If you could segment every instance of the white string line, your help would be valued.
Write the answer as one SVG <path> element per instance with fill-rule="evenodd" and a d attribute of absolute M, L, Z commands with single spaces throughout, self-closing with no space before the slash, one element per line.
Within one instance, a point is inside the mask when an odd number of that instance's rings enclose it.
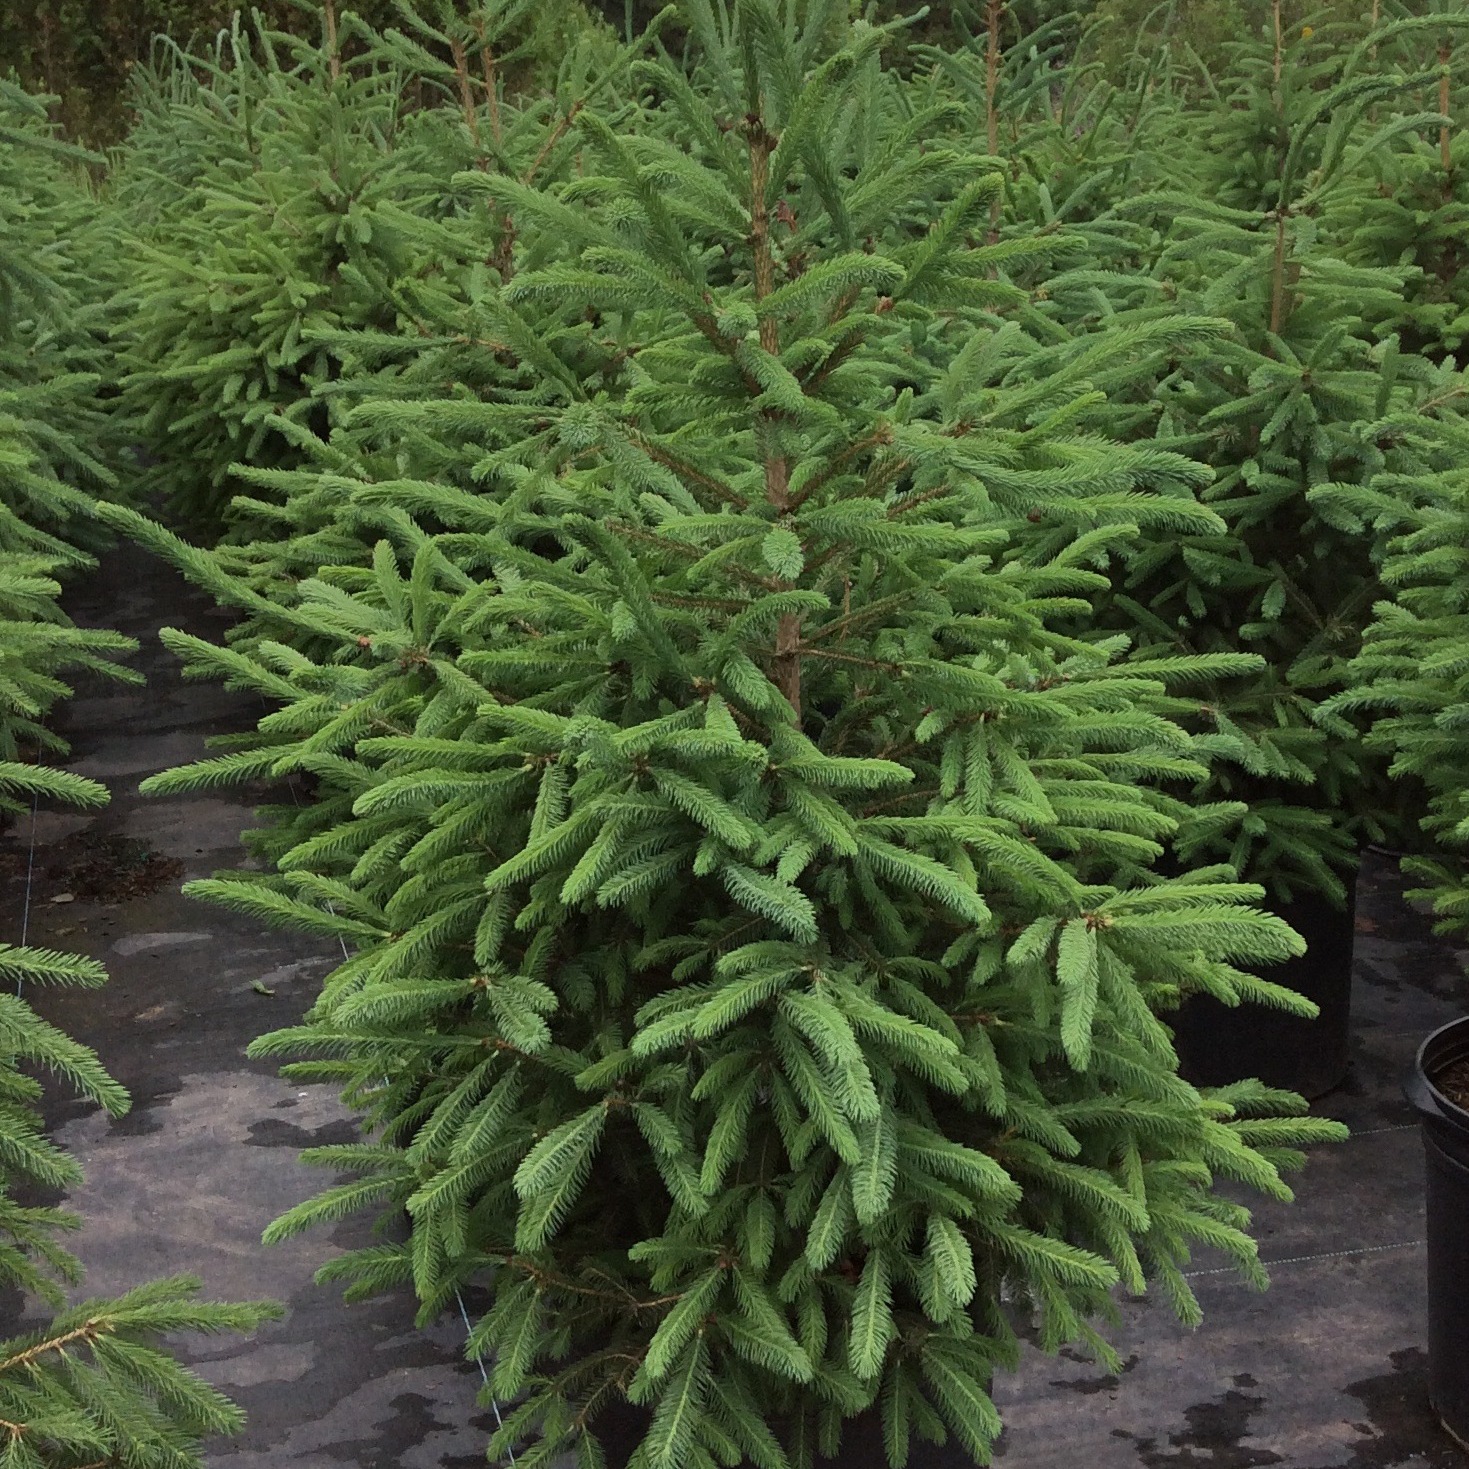
<path fill-rule="evenodd" d="M 466 1331 L 466 1346 L 472 1337 L 472 1329 L 460 1289 L 456 1287 L 455 1296 Z M 471 1356 L 480 1372 L 484 1386 L 488 1391 L 489 1385 L 489 1376 L 480 1353 L 476 1350 Z M 503 1431 L 504 1425 L 496 1395 L 491 1391 L 489 1395 L 490 1403 L 498 1430 Z M 507 1446 L 506 1453 L 509 1464 L 514 1469 L 516 1458 L 512 1447 Z"/>
<path fill-rule="evenodd" d="M 25 947 L 28 937 L 28 930 L 32 899 L 39 792 L 33 792 L 29 828 L 28 853 L 25 894 L 20 945 Z"/>
<path fill-rule="evenodd" d="M 1260 1264 L 1267 1269 L 1283 1266 L 1424 1247 L 1427 1243 L 1423 1238 L 1389 1244 L 1309 1254 L 1273 1260 L 1260 1260 Z M 1237 1267 L 1229 1266 L 1210 1269 L 1185 1272 L 1184 1279 L 1190 1279 L 1236 1273 Z"/>
<path fill-rule="evenodd" d="M 454 1293 L 466 1334 L 466 1348 L 472 1339 L 473 1330 L 461 1291 L 457 1286 Z M 489 1375 L 481 1354 L 476 1349 L 470 1355 L 480 1373 L 484 1388 L 489 1389 Z M 503 1430 L 504 1426 L 500 1408 L 496 1397 L 491 1391 L 489 1399 L 498 1430 Z M 293 775 L 287 778 L 287 785 L 297 810 L 302 810 L 302 804 L 297 793 Z M 343 936 L 339 931 L 337 935 L 344 961 L 349 962 L 351 956 Z M 337 916 L 335 908 L 329 899 L 323 899 L 326 909 L 333 917 Z M 507 1448 L 507 1457 L 512 1469 L 516 1462 L 513 1450 Z M 382 1085 L 387 1089 L 390 1079 L 385 1075 L 382 1079 Z"/>
<path fill-rule="evenodd" d="M 27 866 L 20 945 L 23 949 L 26 945 L 28 940 L 28 931 L 32 900 L 36 839 L 36 830 L 39 793 L 33 792 L 29 829 Z M 23 980 L 17 976 L 16 995 L 21 996 Z"/>
<path fill-rule="evenodd" d="M 1425 1240 L 1412 1240 L 1391 1244 L 1317 1253 L 1260 1262 L 1267 1269 L 1282 1266 L 1414 1248 L 1427 1244 Z M 1352 1133 L 1349 1139 L 1418 1130 L 1419 1124 L 1415 1122 Z M 1183 1273 L 1186 1280 L 1235 1273 L 1235 1267 L 1220 1267 Z"/>
<path fill-rule="evenodd" d="M 1386 1031 L 1379 1030 L 1367 1032 L 1373 1040 L 1396 1040 L 1408 1037 L 1421 1038 L 1425 1033 L 1424 1027 L 1415 1027 L 1410 1029 Z"/>

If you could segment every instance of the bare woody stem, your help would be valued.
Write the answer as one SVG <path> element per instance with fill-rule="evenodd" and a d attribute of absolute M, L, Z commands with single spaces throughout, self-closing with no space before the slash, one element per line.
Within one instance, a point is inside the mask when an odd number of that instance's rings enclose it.
<path fill-rule="evenodd" d="M 1453 48 L 1446 37 L 1438 49 L 1438 61 L 1442 69 L 1439 85 L 1439 112 L 1445 119 L 1440 128 L 1439 136 L 1441 165 L 1446 175 L 1451 171 L 1450 125 L 1448 121 L 1450 102 L 1450 62 Z M 1446 179 L 1446 191 L 1449 186 Z"/>
<path fill-rule="evenodd" d="M 566 112 L 543 142 L 542 146 L 522 177 L 522 183 L 532 183 L 540 169 L 573 124 L 584 105 L 584 100 L 577 100 Z M 490 262 L 498 272 L 502 282 L 508 282 L 514 270 L 513 254 L 516 237 L 516 229 L 514 217 L 507 212 L 501 216 L 501 236 L 499 244 Z M 492 62 L 487 47 L 482 54 L 485 63 L 487 84 L 491 89 L 491 131 L 497 145 L 500 140 L 500 122 L 498 104 L 493 88 Z"/>
<path fill-rule="evenodd" d="M 751 188 L 750 214 L 756 311 L 775 289 L 775 268 L 767 197 L 770 156 L 776 143 L 757 116 L 747 119 Z M 802 665 L 801 660 L 802 620 L 799 614 L 784 614 L 776 626 L 774 681 L 795 712 L 799 728 L 802 708 Z M 777 449 L 777 424 L 772 414 L 762 412 L 762 453 L 766 499 L 781 515 L 792 509 L 789 488 L 790 469 L 786 457 Z M 776 357 L 780 352 L 779 326 L 774 316 L 763 313 L 758 326 L 761 349 Z"/>
<path fill-rule="evenodd" d="M 462 111 L 476 154 L 476 166 L 482 170 L 486 169 L 486 161 L 482 152 L 478 116 L 471 89 L 466 52 L 458 37 L 450 41 L 457 84 Z"/>
<path fill-rule="evenodd" d="M 1277 213 L 1277 222 L 1273 258 L 1269 330 L 1273 334 L 1278 334 L 1284 324 L 1286 313 L 1286 281 L 1285 260 L 1287 237 L 1287 213 L 1283 206 Z"/>
<path fill-rule="evenodd" d="M 585 105 L 585 99 L 578 99 L 564 114 L 544 141 L 536 156 L 523 174 L 521 181 L 526 184 L 532 183 L 549 156 L 569 130 Z"/>
<path fill-rule="evenodd" d="M 463 42 L 456 37 L 451 40 L 451 50 L 462 113 L 475 151 L 475 166 L 482 172 L 489 171 L 489 161 L 483 149 L 478 114 L 469 72 L 468 56 Z M 477 27 L 480 43 L 480 57 L 489 113 L 492 140 L 497 147 L 501 141 L 501 125 L 493 54 L 486 40 L 482 21 Z M 512 273 L 515 226 L 512 216 L 507 213 L 500 216 L 500 239 L 486 262 L 496 269 L 503 281 L 507 281 Z M 559 129 L 547 142 L 532 167 L 532 174 L 562 134 Z M 492 199 L 488 204 L 492 211 L 495 205 Z"/>
<path fill-rule="evenodd" d="M 498 95 L 494 53 L 486 39 L 483 20 L 478 20 L 476 25 L 480 46 L 481 61 L 492 138 L 497 147 L 502 143 L 502 125 Z"/>
<path fill-rule="evenodd" d="M 1272 0 L 1272 15 L 1274 42 L 1273 75 L 1276 96 L 1278 101 L 1283 68 L 1283 53 L 1284 49 L 1281 0 Z"/>
<path fill-rule="evenodd" d="M 830 458 L 824 468 L 811 478 L 801 492 L 791 500 L 791 508 L 797 508 L 849 464 L 868 452 L 892 442 L 892 430 L 884 426 L 877 429 L 871 434 L 850 443 Z M 902 467 L 907 468 L 906 460 Z"/>
<path fill-rule="evenodd" d="M 990 156 L 996 156 L 998 149 L 998 116 L 996 103 L 997 97 L 999 54 L 999 24 L 1003 0 L 988 0 L 987 13 L 988 41 L 986 55 L 986 99 L 987 145 Z"/>
<path fill-rule="evenodd" d="M 987 148 L 990 157 L 998 156 L 998 116 L 997 101 L 999 61 L 1000 57 L 999 30 L 1004 0 L 987 0 L 986 100 Z M 991 201 L 990 214 L 989 244 L 997 242 L 1001 205 L 999 194 Z"/>
<path fill-rule="evenodd" d="M 636 430 L 631 430 L 628 437 L 652 459 L 690 482 L 709 491 L 720 500 L 742 510 L 748 509 L 748 501 L 732 487 L 717 477 L 704 471 Z"/>
<path fill-rule="evenodd" d="M 340 61 L 338 43 L 337 24 L 334 0 L 324 0 L 324 17 L 330 74 L 334 81 L 340 74 Z"/>
<path fill-rule="evenodd" d="M 1284 323 L 1286 312 L 1285 267 L 1288 215 L 1283 175 L 1280 184 L 1281 195 L 1277 201 L 1275 238 L 1272 267 L 1269 329 L 1272 334 L 1279 333 Z M 1271 9 L 1274 35 L 1273 86 L 1272 96 L 1277 113 L 1283 120 L 1284 107 L 1281 88 L 1283 69 L 1284 45 L 1282 15 L 1282 0 L 1272 0 Z"/>
<path fill-rule="evenodd" d="M 105 1327 L 104 1319 L 94 1318 L 66 1333 L 39 1343 L 28 1349 L 0 1362 L 0 1374 L 24 1366 L 44 1355 L 61 1350 L 73 1341 L 91 1340 L 99 1336 Z"/>
<path fill-rule="evenodd" d="M 775 271 L 771 240 L 770 217 L 766 201 L 769 173 L 769 160 L 774 143 L 758 120 L 751 120 L 750 127 L 751 196 L 751 241 L 754 259 L 754 289 L 757 305 L 773 293 Z M 773 317 L 766 315 L 760 319 L 759 336 L 762 348 L 773 355 L 779 352 L 778 324 Z"/>

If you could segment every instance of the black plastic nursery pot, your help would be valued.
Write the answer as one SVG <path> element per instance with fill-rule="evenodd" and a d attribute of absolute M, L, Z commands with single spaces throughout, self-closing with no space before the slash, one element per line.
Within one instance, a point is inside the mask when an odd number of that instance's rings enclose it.
<path fill-rule="evenodd" d="M 818 1458 L 815 1463 L 835 1469 L 890 1469 L 879 1411 L 875 1407 L 846 1421 L 840 1449 L 835 1458 Z M 603 1447 L 607 1469 L 626 1469 L 632 1456 L 648 1430 L 649 1418 L 646 1410 L 624 1402 L 601 1411 L 592 1424 Z M 951 1433 L 943 1447 L 915 1438 L 908 1458 L 910 1469 L 975 1469 L 973 1458 Z"/>
<path fill-rule="evenodd" d="M 1347 903 L 1343 909 L 1321 894 L 1306 894 L 1287 902 L 1267 902 L 1267 906 L 1307 941 L 1306 954 L 1258 970 L 1262 978 L 1299 992 L 1319 1006 L 1320 1016 L 1310 1020 L 1255 1003 L 1229 1007 L 1208 996 L 1190 996 L 1172 1019 L 1182 1076 L 1196 1086 L 1221 1086 L 1250 1077 L 1314 1100 L 1343 1083 L 1350 1062 L 1350 1005 L 1356 910 L 1355 876 L 1348 881 Z"/>
<path fill-rule="evenodd" d="M 1426 1160 L 1429 1371 L 1431 1402 L 1447 1431 L 1469 1451 L 1469 1017 L 1440 1028 L 1423 1043 L 1403 1089 L 1420 1117 Z"/>

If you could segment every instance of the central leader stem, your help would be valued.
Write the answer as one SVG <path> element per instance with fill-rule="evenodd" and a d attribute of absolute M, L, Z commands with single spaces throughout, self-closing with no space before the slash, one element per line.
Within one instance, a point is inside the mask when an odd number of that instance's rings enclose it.
<path fill-rule="evenodd" d="M 775 142 L 757 116 L 747 118 L 751 179 L 751 240 L 754 286 L 761 349 L 773 356 L 780 356 L 779 327 L 774 315 L 760 313 L 760 307 L 775 290 L 775 262 L 772 248 L 768 194 L 770 157 Z M 799 728 L 802 703 L 802 669 L 801 662 L 802 620 L 800 614 L 783 614 L 776 627 L 774 681 L 795 712 Z M 759 429 L 766 499 L 781 515 L 791 510 L 789 461 L 779 448 L 779 427 L 776 414 L 762 409 Z"/>

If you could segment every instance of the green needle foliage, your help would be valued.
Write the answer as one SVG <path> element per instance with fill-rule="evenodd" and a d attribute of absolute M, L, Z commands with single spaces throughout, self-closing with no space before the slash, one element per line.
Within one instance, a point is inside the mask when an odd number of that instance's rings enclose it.
<path fill-rule="evenodd" d="M 140 1469 L 175 1469 L 201 1463 L 198 1451 L 203 1439 L 240 1429 L 244 1416 L 237 1407 L 155 1344 L 161 1335 L 176 1332 L 220 1333 L 251 1330 L 276 1309 L 261 1305 L 226 1305 L 196 1300 L 197 1280 L 179 1277 L 149 1283 L 112 1300 L 87 1301 L 58 1313 L 41 1329 L 0 1342 L 0 1413 L 6 1463 L 21 1469 L 85 1469 L 114 1464 L 138 1465 Z"/>
<path fill-rule="evenodd" d="M 429 7 L 402 7 L 401 26 L 373 32 L 349 10 L 335 16 L 325 44 L 237 21 L 211 54 L 191 56 L 163 46 L 157 67 L 140 73 L 134 88 L 141 116 L 110 187 L 128 276 L 118 302 L 122 419 L 153 462 L 139 487 L 166 500 L 175 517 L 218 529 L 227 503 L 241 487 L 233 466 L 288 470 L 303 462 L 302 440 L 325 435 L 333 422 L 333 393 L 346 373 L 339 337 L 348 334 L 381 365 L 413 352 L 424 335 L 423 303 L 459 293 L 452 227 L 461 203 L 438 187 L 443 171 L 479 167 L 534 171 L 547 162 L 536 151 L 555 130 L 558 106 L 538 96 L 522 105 L 506 94 L 503 70 L 525 64 L 533 41 L 548 48 L 552 41 L 528 0 L 502 7 L 445 8 L 436 27 Z M 556 95 L 570 109 L 617 51 L 604 31 L 588 29 L 559 54 Z"/>
<path fill-rule="evenodd" d="M 80 1280 L 80 1264 L 57 1240 L 80 1221 L 36 1197 L 76 1187 L 82 1176 L 76 1163 L 45 1136 L 38 1108 L 43 1092 L 36 1073 L 48 1073 L 115 1116 L 127 1111 L 128 1096 L 91 1051 L 39 1016 L 24 997 L 26 986 L 97 986 L 107 979 L 96 960 L 46 949 L 0 943 L 0 1282 L 43 1307 L 40 1325 L 0 1342 L 0 1460 L 10 1469 L 94 1469 L 114 1464 L 161 1469 L 198 1465 L 202 1439 L 241 1426 L 241 1411 L 159 1346 L 159 1337 L 172 1331 L 247 1331 L 273 1312 L 270 1307 L 199 1302 L 197 1281 L 182 1277 L 147 1284 L 119 1298 L 67 1306 L 65 1288 Z M 67 370 L 68 358 L 86 345 L 90 328 L 73 314 L 69 264 L 55 247 L 59 221 L 70 219 L 63 168 L 76 157 L 49 145 L 40 105 L 4 87 L 0 92 L 0 614 L 0 814 L 17 816 L 43 798 L 92 808 L 106 803 L 108 791 L 94 781 L 37 762 L 67 748 L 44 724 L 52 705 L 71 691 L 61 676 L 75 670 L 137 680 L 114 660 L 137 645 L 114 633 L 73 627 L 57 606 L 59 572 L 90 564 L 61 534 L 91 511 L 82 483 L 106 480 L 90 436 L 99 420 L 93 397 L 97 379 Z"/>
<path fill-rule="evenodd" d="M 1469 828 L 1464 779 L 1469 592 L 1464 553 L 1469 512 L 1464 464 L 1469 430 L 1460 414 L 1467 391 L 1461 379 L 1449 384 L 1438 415 L 1403 416 L 1383 423 L 1380 430 L 1414 446 L 1421 469 L 1413 476 L 1383 476 L 1361 493 L 1321 492 L 1324 508 L 1344 521 L 1373 526 L 1379 534 L 1392 533 L 1382 574 L 1387 595 L 1378 603 L 1353 668 L 1353 686 L 1336 697 L 1328 713 L 1376 716 L 1368 742 L 1390 754 L 1394 776 L 1419 781 L 1429 796 L 1424 829 L 1434 842 L 1428 853 L 1409 858 L 1405 869 L 1423 884 L 1413 895 L 1432 901 L 1442 932 L 1462 932 L 1469 920 L 1469 869 L 1463 856 Z"/>
<path fill-rule="evenodd" d="M 1033 330 L 1050 334 L 1056 354 L 1074 353 L 1089 335 L 1191 316 L 1228 326 L 1152 356 L 1150 375 L 1108 384 L 1107 425 L 1117 436 L 1196 456 L 1215 471 L 1198 499 L 1219 517 L 1212 526 L 1146 533 L 1114 560 L 1114 595 L 1088 616 L 1088 625 L 1125 631 L 1142 657 L 1253 649 L 1264 656 L 1256 674 L 1213 681 L 1173 711 L 1211 760 L 1205 820 L 1184 824 L 1172 845 L 1181 859 L 1219 858 L 1281 900 L 1301 891 L 1340 895 L 1364 840 L 1410 845 L 1421 808 L 1414 785 L 1389 786 L 1384 763 L 1362 744 L 1362 726 L 1329 701 L 1353 683 L 1350 668 L 1376 595 L 1384 542 L 1359 518 L 1330 512 L 1331 494 L 1348 497 L 1380 478 L 1407 480 L 1425 468 L 1414 440 L 1378 430 L 1385 417 L 1452 414 L 1455 364 L 1410 350 L 1398 334 L 1417 273 L 1411 261 L 1369 254 L 1370 238 L 1346 225 L 1365 193 L 1439 130 L 1438 116 L 1417 109 L 1435 74 L 1398 69 L 1410 46 L 1457 23 L 1395 21 L 1371 34 L 1362 22 L 1298 24 L 1277 4 L 1279 23 L 1229 46 L 1230 65 L 1200 89 L 1165 58 L 1121 91 L 1074 73 L 1061 100 L 1027 101 L 1020 65 L 986 69 L 987 54 L 951 61 L 974 132 L 1015 99 L 1027 111 L 1024 125 L 991 130 L 1011 159 L 1011 192 L 1025 215 L 1064 225 L 1082 244 L 1034 307 Z M 1220 799 L 1245 803 L 1237 824 L 1215 819 Z"/>
<path fill-rule="evenodd" d="M 65 745 L 44 726 L 50 706 L 69 691 L 58 675 L 71 668 L 114 677 L 136 678 L 115 661 L 136 645 L 112 632 L 75 629 L 57 606 L 61 574 L 92 564 L 74 541 L 88 538 L 93 492 L 114 483 L 95 451 L 104 429 L 96 398 L 101 376 L 81 369 L 97 362 L 96 322 L 78 287 L 79 267 L 58 247 L 58 237 L 76 226 L 80 188 L 67 172 L 88 156 L 53 140 L 41 104 L 0 80 L 0 630 L 0 812 L 28 809 L 32 798 L 45 795 L 92 806 L 106 797 L 94 783 L 31 763 L 41 752 L 64 753 Z"/>
<path fill-rule="evenodd" d="M 1466 142 L 1462 121 L 1469 96 L 1462 79 L 1469 50 L 1469 19 L 1452 0 L 1428 0 L 1415 15 L 1399 4 L 1386 7 L 1389 22 L 1374 37 L 1370 46 L 1377 65 L 1412 79 L 1405 103 L 1423 116 L 1420 124 L 1399 134 L 1394 147 L 1378 150 L 1337 195 L 1327 213 L 1327 227 L 1353 259 L 1365 264 L 1408 267 L 1410 273 L 1391 319 L 1406 346 L 1438 360 L 1451 351 L 1462 360 L 1462 347 L 1469 334 L 1469 261 L 1462 247 L 1466 222 Z"/>
<path fill-rule="evenodd" d="M 231 465 L 239 459 L 270 467 L 296 463 L 294 440 L 321 410 L 313 390 L 336 375 L 336 362 L 310 334 L 352 321 L 389 331 L 398 323 L 393 301 L 381 288 L 386 272 L 412 276 L 417 265 L 377 216 L 380 204 L 412 196 L 418 132 L 437 128 L 439 148 L 452 145 L 452 125 L 437 110 L 402 119 L 401 79 L 388 68 L 341 76 L 335 57 L 286 35 L 263 33 L 259 58 L 238 23 L 218 63 L 176 57 L 171 73 L 155 81 L 151 108 L 116 186 L 119 209 L 138 218 L 126 247 L 136 263 L 127 287 L 121 409 L 154 463 L 142 488 L 166 496 L 175 515 L 209 523 L 232 493 Z M 202 156 L 192 159 L 176 142 L 178 134 L 197 140 Z M 165 152 L 172 178 L 153 160 Z"/>
<path fill-rule="evenodd" d="M 20 994 L 22 985 L 100 985 L 107 975 L 94 960 L 48 950 L 0 945 L 0 1052 L 0 1281 L 51 1308 L 42 1324 L 0 1342 L 0 1457 L 18 1469 L 72 1469 L 114 1463 L 166 1469 L 198 1464 L 202 1440 L 243 1426 L 241 1410 L 161 1348 L 158 1338 L 171 1332 L 246 1332 L 279 1310 L 264 1304 L 224 1304 L 196 1300 L 200 1282 L 185 1276 L 156 1281 L 111 1300 L 90 1300 L 66 1307 L 62 1285 L 74 1285 L 82 1274 L 77 1260 L 58 1243 L 58 1235 L 77 1228 L 80 1221 L 66 1211 L 17 1198 L 75 1187 L 82 1179 L 77 1163 L 44 1136 L 36 1108 L 43 1091 L 32 1073 L 46 1070 L 115 1116 L 128 1110 L 128 1096 L 102 1067 L 96 1055 L 38 1016 Z M 92 800 L 105 800 L 105 790 L 92 787 Z"/>
<path fill-rule="evenodd" d="M 88 540 L 89 494 L 112 487 L 116 480 L 105 465 L 106 421 L 96 401 L 107 363 L 102 344 L 105 318 L 89 295 L 87 265 L 76 258 L 92 241 L 85 228 L 90 202 L 77 172 L 92 156 L 58 142 L 46 124 L 44 104 L 0 78 L 0 486 L 0 553 L 33 556 L 57 565 L 81 565 L 86 559 L 75 543 Z"/>
<path fill-rule="evenodd" d="M 1253 1082 L 1204 1096 L 1180 1080 L 1163 1014 L 1189 992 L 1302 1008 L 1247 969 L 1299 951 L 1299 940 L 1224 866 L 1160 882 L 1147 876 L 1207 764 L 1170 711 L 1194 685 L 1258 669 L 1254 654 L 1192 653 L 1125 658 L 1126 639 L 1076 635 L 1109 557 L 1143 533 L 1218 532 L 1220 518 L 1195 499 L 1208 471 L 1168 447 L 1109 439 L 1095 424 L 1108 384 L 1222 329 L 1192 316 L 1095 335 L 1057 352 L 1026 327 L 1030 275 L 1068 241 L 1052 228 L 987 239 L 1002 181 L 991 158 L 932 140 L 950 111 L 920 109 L 880 61 L 895 28 L 839 24 L 838 7 L 744 0 L 728 14 L 695 0 L 682 12 L 698 61 L 639 67 L 640 106 L 610 123 L 593 105 L 574 117 L 575 169 L 527 182 L 470 168 L 451 187 L 491 198 L 514 247 L 477 296 L 508 374 L 498 392 L 371 388 L 287 496 L 329 484 L 343 506 L 331 532 L 362 547 L 267 597 L 231 564 L 122 509 L 107 513 L 246 616 L 230 647 L 166 631 L 191 672 L 259 691 L 277 708 L 218 757 L 149 782 L 158 793 L 289 774 L 310 778 L 317 801 L 273 818 L 259 845 L 277 871 L 219 876 L 191 889 L 260 918 L 340 937 L 351 950 L 303 1025 L 261 1040 L 257 1054 L 295 1056 L 291 1074 L 334 1077 L 363 1109 L 373 1140 L 308 1155 L 348 1178 L 277 1221 L 274 1238 L 374 1206 L 412 1221 L 408 1239 L 346 1254 L 322 1272 L 360 1294 L 411 1281 L 429 1320 L 465 1286 L 488 1293 L 470 1348 L 494 1354 L 490 1391 L 514 1405 L 490 1448 L 537 1467 L 570 1450 L 595 1467 L 599 1419 L 630 1403 L 643 1417 L 639 1469 L 807 1465 L 874 1407 L 895 1467 L 922 1441 L 954 1436 L 981 1463 L 1001 1427 L 988 1391 L 1031 1319 L 1045 1347 L 1087 1343 L 1103 1357 L 1114 1288 L 1157 1289 L 1187 1321 L 1199 1314 L 1183 1270 L 1198 1244 L 1218 1247 L 1263 1285 L 1246 1209 L 1213 1191 L 1226 1178 L 1282 1198 L 1301 1145 L 1342 1133 Z"/>

